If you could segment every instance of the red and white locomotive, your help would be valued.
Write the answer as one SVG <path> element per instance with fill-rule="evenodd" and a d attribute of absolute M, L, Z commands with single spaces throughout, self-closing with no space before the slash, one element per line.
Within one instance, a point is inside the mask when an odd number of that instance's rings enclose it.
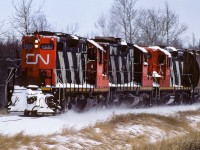
<path fill-rule="evenodd" d="M 8 80 L 14 82 L 10 82 L 7 86 L 7 91 L 8 111 L 12 112 L 16 111 L 24 112 L 25 115 L 36 114 L 45 114 L 49 113 L 53 114 L 64 111 L 72 107 L 80 111 L 96 106 L 104 106 L 119 105 L 123 102 L 130 107 L 141 106 L 139 105 L 149 106 L 157 104 L 170 104 L 175 103 L 190 102 L 194 94 L 194 90 L 198 87 L 199 78 L 199 61 L 195 61 L 200 57 L 197 53 L 191 53 L 187 51 L 182 51 L 169 47 L 163 49 L 157 46 L 147 47 L 143 47 L 133 44 L 127 43 L 120 38 L 106 37 L 97 37 L 94 39 L 90 39 L 63 33 L 42 31 L 27 35 L 22 37 L 22 62 L 20 68 L 10 68 Z M 191 62 L 198 71 L 192 70 Z"/>

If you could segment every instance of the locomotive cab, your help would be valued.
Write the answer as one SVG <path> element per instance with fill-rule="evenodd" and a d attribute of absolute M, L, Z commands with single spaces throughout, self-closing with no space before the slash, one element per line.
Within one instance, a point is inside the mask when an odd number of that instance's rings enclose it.
<path fill-rule="evenodd" d="M 15 111 L 21 111 L 25 114 L 44 114 L 49 113 L 53 114 L 69 109 L 73 103 L 77 109 L 82 110 L 101 101 L 105 100 L 106 94 L 108 91 L 108 83 L 107 68 L 106 66 L 108 62 L 106 57 L 106 52 L 102 47 L 92 40 L 87 39 L 69 34 L 52 32 L 43 31 L 41 32 L 37 32 L 22 37 L 22 62 L 21 67 L 17 69 L 18 75 L 14 75 L 13 84 L 8 84 L 8 103 L 9 101 L 8 111 L 12 112 Z"/>
<path fill-rule="evenodd" d="M 152 46 L 150 47 L 145 47 L 146 51 L 147 50 L 151 57 L 148 60 L 148 75 L 152 77 L 153 80 L 155 85 L 159 86 L 166 87 L 170 86 L 170 64 L 171 54 L 165 50 L 157 46 Z"/>
<path fill-rule="evenodd" d="M 149 78 L 152 82 L 152 99 L 153 103 L 157 104 L 161 104 L 161 103 L 165 104 L 174 99 L 173 94 L 173 90 L 174 89 L 170 90 L 170 76 L 171 54 L 167 51 L 157 46 L 152 46 L 148 47 L 144 47 L 148 52 L 150 56 L 148 60 L 148 69 L 147 73 Z"/>
<path fill-rule="evenodd" d="M 22 42 L 22 62 L 20 70 L 22 75 L 22 79 L 19 84 L 24 86 L 33 85 L 43 86 L 50 85 L 55 85 L 56 80 L 55 75 L 56 74 L 52 71 L 56 69 L 56 51 L 57 47 L 56 38 L 54 37 L 49 38 L 49 37 L 42 36 L 37 33 L 34 34 L 36 35 L 24 36 L 23 35 Z"/>
<path fill-rule="evenodd" d="M 134 60 L 134 80 L 138 83 L 144 87 L 150 87 L 152 86 L 152 82 L 148 77 L 148 60 L 151 56 L 147 51 L 147 50 L 142 47 L 138 46 L 134 44 L 134 57 L 135 55 Z"/>

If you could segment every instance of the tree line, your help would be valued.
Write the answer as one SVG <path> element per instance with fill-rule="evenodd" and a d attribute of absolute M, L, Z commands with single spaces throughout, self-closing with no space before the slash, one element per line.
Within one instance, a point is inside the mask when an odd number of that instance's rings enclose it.
<path fill-rule="evenodd" d="M 167 2 L 165 3 L 165 7 L 161 9 L 139 9 L 135 6 L 139 0 L 113 0 L 112 6 L 109 11 L 99 16 L 95 24 L 96 32 L 99 36 L 111 36 L 124 38 L 128 42 L 132 43 L 136 43 L 143 46 L 148 45 L 157 45 L 174 46 L 179 48 L 183 48 L 184 44 L 184 39 L 183 35 L 187 30 L 188 28 L 186 24 L 180 22 L 178 14 L 172 10 Z M 7 77 L 8 73 L 7 71 L 7 67 L 17 67 L 21 64 L 19 64 L 21 45 L 21 38 L 22 36 L 35 31 L 44 31 L 46 30 L 53 31 L 53 26 L 49 22 L 43 10 L 43 7 L 45 4 L 44 0 L 40 6 L 35 9 L 34 5 L 36 1 L 32 0 L 20 0 L 16 1 L 12 0 L 12 5 L 14 9 L 14 13 L 9 17 L 8 22 L 11 26 L 9 28 L 5 29 L 6 24 L 4 20 L 0 22 L 0 71 L 1 69 L 0 76 L 1 77 L 0 84 L 0 107 L 5 106 L 4 100 L 5 96 L 4 91 Z M 66 25 L 66 27 L 63 32 L 74 34 L 78 33 L 79 28 L 79 24 L 75 23 Z M 200 42 L 196 39 L 193 33 L 192 38 L 190 43 L 188 43 L 188 48 L 193 49 L 200 49 Z"/>
<path fill-rule="evenodd" d="M 184 48 L 187 44 L 189 49 L 200 49 L 200 43 L 196 39 L 194 34 L 191 42 L 187 43 L 184 39 L 183 34 L 187 31 L 188 27 L 186 24 L 180 22 L 178 14 L 170 8 L 169 4 L 166 1 L 164 8 L 156 9 L 137 9 L 136 5 L 139 0 L 114 0 L 111 8 L 109 12 L 101 15 L 98 19 L 97 23 L 95 24 L 98 30 L 100 35 L 109 36 L 114 36 L 123 37 L 127 41 L 132 43 L 136 43 L 140 45 L 162 45 L 173 46 L 179 48 Z"/>

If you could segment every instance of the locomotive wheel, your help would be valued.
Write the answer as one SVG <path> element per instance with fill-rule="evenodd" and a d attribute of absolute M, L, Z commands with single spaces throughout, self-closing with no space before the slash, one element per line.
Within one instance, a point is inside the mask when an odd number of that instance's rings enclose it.
<path fill-rule="evenodd" d="M 133 107 L 135 107 L 139 105 L 140 101 L 140 97 L 139 97 L 135 96 L 137 97 L 132 97 L 128 99 L 128 106 Z"/>
<path fill-rule="evenodd" d="M 26 110 L 24 110 L 24 116 L 26 116 L 26 117 L 30 115 L 30 111 Z"/>
<path fill-rule="evenodd" d="M 165 93 L 162 93 L 161 102 L 162 100 L 161 104 L 164 104 L 169 105 L 173 103 L 174 101 L 174 99 L 170 98 L 170 96 L 167 92 L 163 92 Z"/>
<path fill-rule="evenodd" d="M 31 116 L 38 116 L 37 113 L 37 111 L 31 111 L 25 110 L 24 112 L 24 116 L 28 117 Z"/>
<path fill-rule="evenodd" d="M 77 106 L 76 106 L 78 111 L 83 111 L 86 107 L 87 103 L 87 99 L 80 99 L 78 100 L 77 101 Z"/>
<path fill-rule="evenodd" d="M 175 101 L 174 99 L 169 98 L 166 102 L 166 103 L 163 104 L 169 105 L 173 105 Z"/>
<path fill-rule="evenodd" d="M 163 92 L 161 96 L 161 100 L 160 104 L 163 105 L 171 105 L 175 104 L 175 96 L 174 95 L 167 92 Z"/>
<path fill-rule="evenodd" d="M 188 93 L 182 93 L 183 101 L 184 104 L 192 104 L 193 103 L 192 99 Z"/>
<path fill-rule="evenodd" d="M 68 109 L 67 102 L 66 101 L 68 100 L 64 99 L 62 102 L 61 106 L 61 110 L 63 113 L 67 111 Z"/>
<path fill-rule="evenodd" d="M 70 101 L 68 104 L 68 110 L 72 109 L 72 105 Z"/>
<path fill-rule="evenodd" d="M 115 94 L 112 96 L 112 98 L 110 103 L 111 105 L 111 107 L 116 106 L 120 106 L 122 101 L 121 100 L 119 96 Z"/>
<path fill-rule="evenodd" d="M 178 105 L 183 103 L 183 97 L 181 93 L 178 93 L 175 98 L 174 104 Z"/>

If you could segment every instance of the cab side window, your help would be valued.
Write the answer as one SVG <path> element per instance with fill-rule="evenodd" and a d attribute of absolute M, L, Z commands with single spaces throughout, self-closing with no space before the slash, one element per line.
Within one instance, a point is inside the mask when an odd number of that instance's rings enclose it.
<path fill-rule="evenodd" d="M 164 55 L 160 55 L 158 58 L 159 65 L 160 64 L 164 64 L 165 62 L 165 56 Z"/>
<path fill-rule="evenodd" d="M 64 50 L 64 46 L 63 42 L 57 42 L 57 50 L 59 51 L 63 51 Z"/>
<path fill-rule="evenodd" d="M 88 53 L 87 51 L 88 56 L 88 60 L 96 60 L 96 49 L 94 48 L 88 48 Z"/>

